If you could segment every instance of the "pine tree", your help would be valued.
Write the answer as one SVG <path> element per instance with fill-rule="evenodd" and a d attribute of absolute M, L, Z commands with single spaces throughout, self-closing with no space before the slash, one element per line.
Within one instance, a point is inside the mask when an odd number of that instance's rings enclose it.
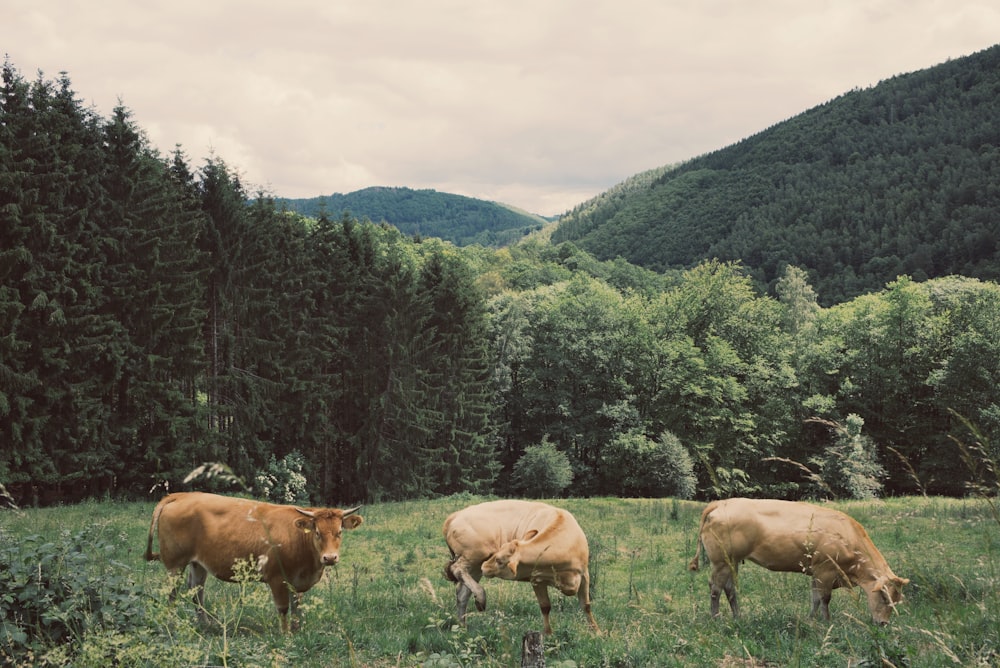
<path fill-rule="evenodd" d="M 268 382 L 254 372 L 255 357 L 262 345 L 253 317 L 254 302 L 260 297 L 253 282 L 254 273 L 262 270 L 260 252 L 266 242 L 253 222 L 246 207 L 247 198 L 239 181 L 221 160 L 213 159 L 202 170 L 201 186 L 202 206 L 208 221 L 201 242 L 211 270 L 206 278 L 206 320 L 203 332 L 206 354 L 207 425 L 211 438 L 203 452 L 205 460 L 226 462 L 241 476 L 246 477 L 253 472 L 255 464 L 266 461 L 268 448 L 262 440 L 263 424 L 267 416 L 264 394 L 270 390 Z"/>
<path fill-rule="evenodd" d="M 205 265 L 196 245 L 205 221 L 184 182 L 176 179 L 179 155 L 171 168 L 150 150 L 126 109 L 118 107 L 104 129 L 109 161 L 102 180 L 110 198 L 101 220 L 105 230 L 104 285 L 109 294 L 108 306 L 126 332 L 119 342 L 119 352 L 125 359 L 109 399 L 111 413 L 109 446 L 114 448 L 119 483 L 132 488 L 149 487 L 150 478 L 161 478 L 189 471 L 196 456 L 191 452 L 202 440 L 197 412 L 196 383 L 203 366 L 200 328 L 204 318 L 201 276 Z"/>
<path fill-rule="evenodd" d="M 41 78 L 27 87 L 9 65 L 5 71 L 5 102 L 4 115 L 16 204 L 6 209 L 18 219 L 12 227 L 21 238 L 16 254 L 25 261 L 8 275 L 8 289 L 16 290 L 22 309 L 16 321 L 14 339 L 30 343 L 22 348 L 19 371 L 35 381 L 17 396 L 19 415 L 11 425 L 13 466 L 20 469 L 20 476 L 56 500 L 67 490 L 71 496 L 94 494 L 113 486 L 110 452 L 101 447 L 107 437 L 108 411 L 103 399 L 120 368 L 121 357 L 114 352 L 122 330 L 108 308 L 102 285 L 102 239 L 98 213 L 106 197 L 99 184 L 104 158 L 98 119 L 78 103 L 65 75 L 56 83 Z"/>
<path fill-rule="evenodd" d="M 429 297 L 432 314 L 427 324 L 435 338 L 433 363 L 438 390 L 432 394 L 440 419 L 430 439 L 434 452 L 424 460 L 428 468 L 425 475 L 434 482 L 433 491 L 442 495 L 460 492 L 489 493 L 498 473 L 495 436 L 492 432 L 489 419 L 492 402 L 490 393 L 485 302 L 475 285 L 473 273 L 458 256 L 437 248 L 425 258 L 420 277 L 420 290 Z"/>
<path fill-rule="evenodd" d="M 33 258 L 28 242 L 33 233 L 29 220 L 33 210 L 33 193 L 27 189 L 28 174 L 20 143 L 31 134 L 30 126 L 34 119 L 28 102 L 29 86 L 8 61 L 3 66 L 3 90 L 0 99 L 0 439 L 8 445 L 0 450 L 0 480 L 17 492 L 13 485 L 23 485 L 30 480 L 25 464 L 38 445 L 36 432 L 29 426 L 34 420 L 30 395 L 39 385 L 37 371 L 31 363 L 31 332 L 24 329 L 22 319 L 29 305 L 24 294 L 26 279 L 32 268 Z"/>

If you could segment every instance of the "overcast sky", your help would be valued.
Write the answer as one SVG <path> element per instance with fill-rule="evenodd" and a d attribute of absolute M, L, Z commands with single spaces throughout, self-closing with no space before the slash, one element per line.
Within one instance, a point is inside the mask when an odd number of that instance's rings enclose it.
<path fill-rule="evenodd" d="M 25 78 L 32 80 L 40 69 L 48 80 L 66 71 L 79 98 L 105 117 L 121 101 L 156 148 L 166 155 L 179 143 L 196 168 L 214 153 L 238 173 L 249 190 L 296 198 L 348 192 L 374 185 L 428 188 L 511 204 L 542 215 L 559 214 L 641 171 L 682 161 L 728 145 L 848 91 L 979 51 L 1000 42 L 1000 4 L 994 0 L 401 0 L 100 0 L 1 0 L 0 48 Z"/>

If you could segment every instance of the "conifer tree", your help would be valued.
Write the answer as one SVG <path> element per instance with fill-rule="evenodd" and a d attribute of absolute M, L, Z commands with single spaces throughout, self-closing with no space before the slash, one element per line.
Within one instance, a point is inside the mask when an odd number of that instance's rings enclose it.
<path fill-rule="evenodd" d="M 33 119 L 28 103 L 29 86 L 8 61 L 3 66 L 3 88 L 0 100 L 0 439 L 8 445 L 0 450 L 0 481 L 6 481 L 8 486 L 26 484 L 30 479 L 25 464 L 38 444 L 38 433 L 30 425 L 35 424 L 30 394 L 39 384 L 37 372 L 32 363 L 32 333 L 23 328 L 22 319 L 29 305 L 26 291 L 33 258 L 28 242 L 34 233 L 29 223 L 33 210 L 33 192 L 27 188 L 29 174 L 24 163 L 22 142 L 31 134 L 30 125 Z"/>
<path fill-rule="evenodd" d="M 259 236 L 259 229 L 254 226 L 246 206 L 247 198 L 238 179 L 220 159 L 210 159 L 202 170 L 201 186 L 202 206 L 207 216 L 206 234 L 202 239 L 202 250 L 208 254 L 210 271 L 206 278 L 206 320 L 203 332 L 206 354 L 207 427 L 212 438 L 205 449 L 206 458 L 227 463 L 239 474 L 245 477 L 253 471 L 256 460 L 266 461 L 268 449 L 262 439 L 262 426 L 267 416 L 264 394 L 270 390 L 268 381 L 255 372 L 255 356 L 262 349 L 253 311 L 259 295 L 253 281 L 254 272 L 262 271 L 261 250 L 266 241 Z"/>
<path fill-rule="evenodd" d="M 202 282 L 204 264 L 196 245 L 205 221 L 186 187 L 150 149 L 125 108 L 118 107 L 104 129 L 109 160 L 102 182 L 110 198 L 101 218 L 107 240 L 104 252 L 104 288 L 108 293 L 108 306 L 124 330 L 116 351 L 125 358 L 108 399 L 111 416 L 108 448 L 113 448 L 120 484 L 149 487 L 150 479 L 189 471 L 196 457 L 191 450 L 200 444 L 202 425 L 197 416 L 196 383 L 203 366 L 200 330 L 204 317 Z M 179 168 L 176 155 L 173 169 Z"/>
<path fill-rule="evenodd" d="M 6 68 L 4 122 L 9 129 L 11 164 L 19 204 L 6 210 L 19 219 L 12 227 L 23 235 L 18 253 L 23 261 L 7 276 L 8 288 L 16 289 L 23 310 L 16 321 L 14 339 L 28 342 L 19 361 L 20 371 L 34 382 L 18 396 L 19 413 L 10 454 L 21 478 L 32 481 L 34 488 L 58 499 L 69 488 L 76 496 L 108 489 L 113 481 L 108 453 L 100 447 L 106 437 L 107 409 L 102 400 L 119 362 L 111 349 L 121 332 L 101 290 L 100 234 L 97 215 L 103 197 L 98 180 L 104 163 L 97 118 L 80 106 L 65 75 L 56 83 L 40 78 L 27 88 L 10 66 Z"/>
<path fill-rule="evenodd" d="M 462 492 L 489 493 L 498 473 L 495 438 L 489 420 L 492 398 L 489 393 L 485 301 L 476 288 L 472 272 L 460 258 L 436 247 L 425 259 L 421 272 L 419 289 L 430 299 L 431 317 L 426 325 L 433 331 L 435 342 L 433 363 L 438 390 L 432 394 L 440 419 L 431 436 L 425 476 L 434 483 L 433 492 L 441 494 Z"/>

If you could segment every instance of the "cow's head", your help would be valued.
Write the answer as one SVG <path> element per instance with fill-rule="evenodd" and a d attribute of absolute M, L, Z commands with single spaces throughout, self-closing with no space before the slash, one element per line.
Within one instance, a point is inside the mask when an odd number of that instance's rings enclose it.
<path fill-rule="evenodd" d="M 515 579 L 519 560 L 519 540 L 513 540 L 504 544 L 492 555 L 483 563 L 481 568 L 484 575 L 488 577 L 495 577 L 505 579 Z"/>
<path fill-rule="evenodd" d="M 339 560 L 339 550 L 344 529 L 351 530 L 362 524 L 363 518 L 355 514 L 360 506 L 348 510 L 330 509 L 315 509 L 309 510 L 298 507 L 294 508 L 303 516 L 296 519 L 295 526 L 310 537 L 322 564 L 327 566 L 336 564 Z"/>
<path fill-rule="evenodd" d="M 887 625 L 895 608 L 903 599 L 902 587 L 909 583 L 909 579 L 903 578 L 893 575 L 878 577 L 867 591 L 869 609 L 874 622 L 880 625 Z"/>
<path fill-rule="evenodd" d="M 488 577 L 496 577 L 504 579 L 516 579 L 520 556 L 520 540 L 514 539 L 504 544 L 482 564 L 481 569 L 484 575 Z M 531 530 L 521 539 L 526 541 L 537 535 L 538 530 Z"/>

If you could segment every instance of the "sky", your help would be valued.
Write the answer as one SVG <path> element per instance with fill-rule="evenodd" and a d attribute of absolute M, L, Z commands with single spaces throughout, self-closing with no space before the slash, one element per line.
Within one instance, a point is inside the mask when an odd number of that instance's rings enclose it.
<path fill-rule="evenodd" d="M 195 169 L 214 155 L 234 170 L 252 195 L 259 190 L 279 197 L 300 198 L 349 192 L 372 186 L 426 188 L 509 204 L 539 215 L 558 215 L 642 171 L 680 162 L 724 147 L 847 92 L 973 53 L 1000 43 L 1000 4 L 993 0 L 569 0 L 126 0 L 0 0 L 0 49 L 25 79 L 68 77 L 81 102 L 107 118 L 119 103 L 128 108 L 154 149 L 168 156 L 179 144 Z"/>

